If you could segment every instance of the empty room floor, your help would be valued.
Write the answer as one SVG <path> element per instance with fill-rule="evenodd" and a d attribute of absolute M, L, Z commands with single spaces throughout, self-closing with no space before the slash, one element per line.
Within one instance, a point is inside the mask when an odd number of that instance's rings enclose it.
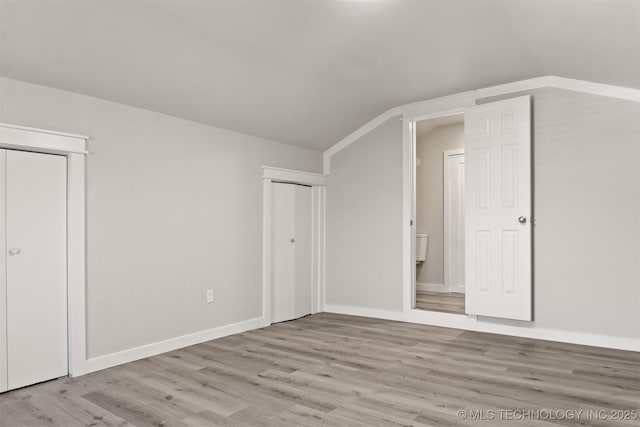
<path fill-rule="evenodd" d="M 465 314 L 465 293 L 459 293 L 431 292 L 425 291 L 416 291 L 416 308 L 424 310 L 435 311 L 458 314 Z"/>
<path fill-rule="evenodd" d="M 58 379 L 0 395 L 0 426 L 106 426 L 125 425 L 148 426 L 230 426 L 291 426 L 478 425 L 471 417 L 496 418 L 488 424 L 513 425 L 519 414 L 529 410 L 584 411 L 580 419 L 560 421 L 527 419 L 514 424 L 539 426 L 578 423 L 593 425 L 638 425 L 633 421 L 614 421 L 613 414 L 636 410 L 640 401 L 640 358 L 638 353 L 567 344 L 358 317 L 322 313 L 197 345 L 75 378 Z"/>

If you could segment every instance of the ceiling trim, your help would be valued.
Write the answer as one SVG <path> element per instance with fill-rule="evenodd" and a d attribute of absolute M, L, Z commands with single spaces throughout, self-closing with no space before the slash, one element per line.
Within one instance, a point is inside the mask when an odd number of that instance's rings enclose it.
<path fill-rule="evenodd" d="M 524 91 L 550 87 L 626 100 L 640 103 L 640 90 L 636 89 L 580 80 L 554 76 L 544 76 L 460 93 L 413 103 L 407 104 L 392 108 L 381 114 L 328 149 L 323 154 L 323 174 L 330 175 L 330 158 L 385 122 L 395 117 L 413 121 L 442 113 L 457 111 L 475 105 L 478 99 L 509 94 Z"/>

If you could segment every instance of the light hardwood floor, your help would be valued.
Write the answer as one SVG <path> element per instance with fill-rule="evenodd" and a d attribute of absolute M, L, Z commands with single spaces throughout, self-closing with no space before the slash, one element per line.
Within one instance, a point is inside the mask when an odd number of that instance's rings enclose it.
<path fill-rule="evenodd" d="M 444 312 L 458 314 L 465 314 L 465 293 L 459 293 L 431 292 L 423 291 L 416 291 L 416 308 L 424 310 Z"/>
<path fill-rule="evenodd" d="M 323 313 L 212 341 L 76 378 L 64 378 L 0 395 L 0 425 L 7 426 L 239 426 L 303 426 L 322 425 L 345 426 L 450 426 L 483 424 L 460 418 L 458 412 L 495 419 L 484 424 L 534 426 L 582 424 L 587 425 L 638 425 L 637 420 L 612 421 L 613 410 L 637 410 L 640 402 L 640 354 L 636 353 L 380 320 Z M 580 419 L 539 421 L 530 419 L 518 422 L 500 419 L 499 410 L 585 410 Z"/>

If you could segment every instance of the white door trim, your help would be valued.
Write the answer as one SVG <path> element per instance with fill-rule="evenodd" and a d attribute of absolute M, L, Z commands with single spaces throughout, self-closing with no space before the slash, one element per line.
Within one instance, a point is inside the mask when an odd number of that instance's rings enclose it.
<path fill-rule="evenodd" d="M 312 186 L 312 314 L 324 311 L 325 232 L 325 219 L 326 179 L 324 175 L 315 173 L 263 166 L 263 291 L 263 303 L 262 318 L 266 325 L 271 324 L 271 293 L 272 287 L 271 250 L 272 244 L 271 227 L 272 217 L 271 213 L 272 205 L 272 182 L 282 182 Z"/>
<path fill-rule="evenodd" d="M 454 290 L 447 279 L 449 276 L 448 272 L 449 268 L 449 254 L 447 249 L 450 245 L 450 238 L 451 238 L 449 230 L 450 222 L 450 213 L 449 211 L 450 193 L 447 179 L 443 179 L 445 189 L 443 190 L 444 198 L 443 197 L 444 212 L 443 222 L 444 228 L 444 243 L 443 247 L 444 251 L 444 288 L 445 292 L 455 292 L 461 290 L 456 287 Z M 453 150 L 445 150 L 443 153 L 443 174 L 448 173 L 448 163 L 449 157 L 464 155 L 464 149 L 455 149 Z"/>
<path fill-rule="evenodd" d="M 68 343 L 69 375 L 78 376 L 87 373 L 86 331 L 86 284 L 85 271 L 86 267 L 85 236 L 85 164 L 86 144 L 88 137 L 84 136 L 0 123 L 0 148 L 14 149 L 44 153 L 65 155 L 67 159 L 67 261 L 68 325 Z"/>
<path fill-rule="evenodd" d="M 416 228 L 415 220 L 416 216 L 416 193 L 415 189 L 416 183 L 415 163 L 416 143 L 415 121 L 403 121 L 402 126 L 402 141 L 403 153 L 402 157 L 403 165 L 403 185 L 402 189 L 403 221 L 408 227 L 403 225 L 402 230 L 402 240 L 403 244 L 402 261 L 403 282 L 404 286 L 402 302 L 403 311 L 407 311 L 415 308 L 416 302 L 416 268 L 415 264 Z"/>

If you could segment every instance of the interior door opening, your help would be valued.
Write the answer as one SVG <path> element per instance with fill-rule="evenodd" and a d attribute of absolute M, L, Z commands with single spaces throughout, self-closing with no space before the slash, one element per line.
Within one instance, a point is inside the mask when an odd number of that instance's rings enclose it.
<path fill-rule="evenodd" d="M 412 143 L 413 161 L 411 244 L 411 261 L 414 308 L 442 312 L 528 321 L 533 319 L 532 209 L 531 132 L 531 97 L 527 95 L 467 107 L 464 111 L 413 122 L 408 128 Z"/>
<path fill-rule="evenodd" d="M 425 310 L 461 314 L 465 313 L 464 273 L 465 267 L 464 254 L 465 250 L 464 215 L 464 115 L 461 113 L 416 121 L 415 126 L 414 191 L 415 245 L 415 308 Z"/>

